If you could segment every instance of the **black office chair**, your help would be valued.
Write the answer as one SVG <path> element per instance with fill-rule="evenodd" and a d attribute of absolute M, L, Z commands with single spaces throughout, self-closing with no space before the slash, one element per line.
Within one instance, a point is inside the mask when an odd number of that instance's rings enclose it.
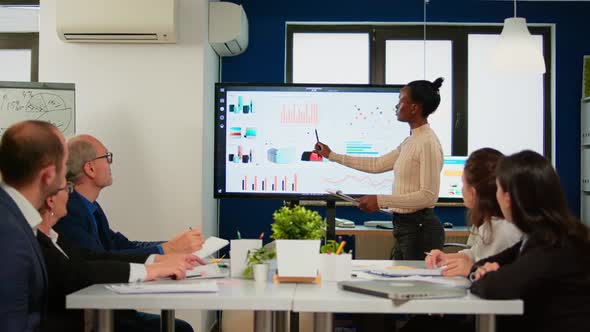
<path fill-rule="evenodd" d="M 443 243 L 443 251 L 446 253 L 455 253 L 461 250 L 471 248 L 471 244 L 474 242 L 475 238 L 472 237 L 476 236 L 475 233 L 473 226 L 470 230 L 469 236 L 468 237 L 466 243 L 454 242 Z"/>
<path fill-rule="evenodd" d="M 466 249 L 470 249 L 468 248 L 472 247 L 464 243 L 448 242 L 450 243 L 444 243 L 443 246 L 443 252 L 448 253 L 455 253 L 461 250 Z"/>

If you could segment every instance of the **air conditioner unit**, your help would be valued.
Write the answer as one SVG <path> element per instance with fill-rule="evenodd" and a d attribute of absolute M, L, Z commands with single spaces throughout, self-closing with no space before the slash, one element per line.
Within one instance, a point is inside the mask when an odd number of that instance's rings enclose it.
<path fill-rule="evenodd" d="M 56 18 L 57 32 L 60 39 L 67 42 L 121 43 L 176 43 L 176 0 L 56 0 Z"/>
<path fill-rule="evenodd" d="M 245 11 L 241 5 L 228 2 L 209 2 L 209 42 L 215 51 L 220 56 L 234 56 L 243 53 L 248 46 L 248 22 Z"/>

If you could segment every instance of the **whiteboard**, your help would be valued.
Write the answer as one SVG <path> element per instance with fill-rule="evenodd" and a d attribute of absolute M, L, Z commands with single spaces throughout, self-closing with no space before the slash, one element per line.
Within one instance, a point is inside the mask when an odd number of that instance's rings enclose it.
<path fill-rule="evenodd" d="M 14 123 L 26 120 L 40 120 L 49 122 L 53 124 L 63 133 L 66 138 L 71 137 L 75 135 L 75 85 L 71 83 L 50 83 L 28 82 L 0 82 L 0 136 Z"/>

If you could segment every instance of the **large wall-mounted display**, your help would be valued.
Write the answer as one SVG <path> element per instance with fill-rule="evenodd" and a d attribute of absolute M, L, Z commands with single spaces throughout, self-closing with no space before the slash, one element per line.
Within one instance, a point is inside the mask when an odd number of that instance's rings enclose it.
<path fill-rule="evenodd" d="M 378 157 L 396 148 L 410 133 L 408 125 L 397 121 L 394 110 L 399 98 L 401 86 L 335 85 L 313 85 L 289 84 L 273 85 L 221 83 L 216 85 L 215 156 L 215 197 L 260 197 L 290 199 L 325 199 L 329 197 L 327 190 L 340 190 L 350 195 L 391 194 L 394 171 L 377 174 L 369 174 L 345 167 L 313 153 L 314 145 L 318 139 L 337 152 L 353 156 Z M 465 158 L 447 156 L 441 178 L 441 198 L 461 201 L 461 174 Z"/>

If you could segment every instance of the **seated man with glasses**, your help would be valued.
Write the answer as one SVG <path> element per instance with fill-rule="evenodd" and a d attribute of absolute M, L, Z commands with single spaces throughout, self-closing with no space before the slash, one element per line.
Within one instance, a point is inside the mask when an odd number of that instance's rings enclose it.
<path fill-rule="evenodd" d="M 105 213 L 96 201 L 102 189 L 112 184 L 111 165 L 113 161 L 113 154 L 97 139 L 89 135 L 80 135 L 70 139 L 67 144 L 70 151 L 67 163 L 67 180 L 74 183 L 74 191 L 69 197 L 67 205 L 67 215 L 60 220 L 53 228 L 61 235 L 77 246 L 97 252 L 107 252 L 131 254 L 169 254 L 173 253 L 184 254 L 191 253 L 201 248 L 203 241 L 201 231 L 196 229 L 183 232 L 167 242 L 152 242 L 132 241 L 122 234 L 111 229 Z"/>

